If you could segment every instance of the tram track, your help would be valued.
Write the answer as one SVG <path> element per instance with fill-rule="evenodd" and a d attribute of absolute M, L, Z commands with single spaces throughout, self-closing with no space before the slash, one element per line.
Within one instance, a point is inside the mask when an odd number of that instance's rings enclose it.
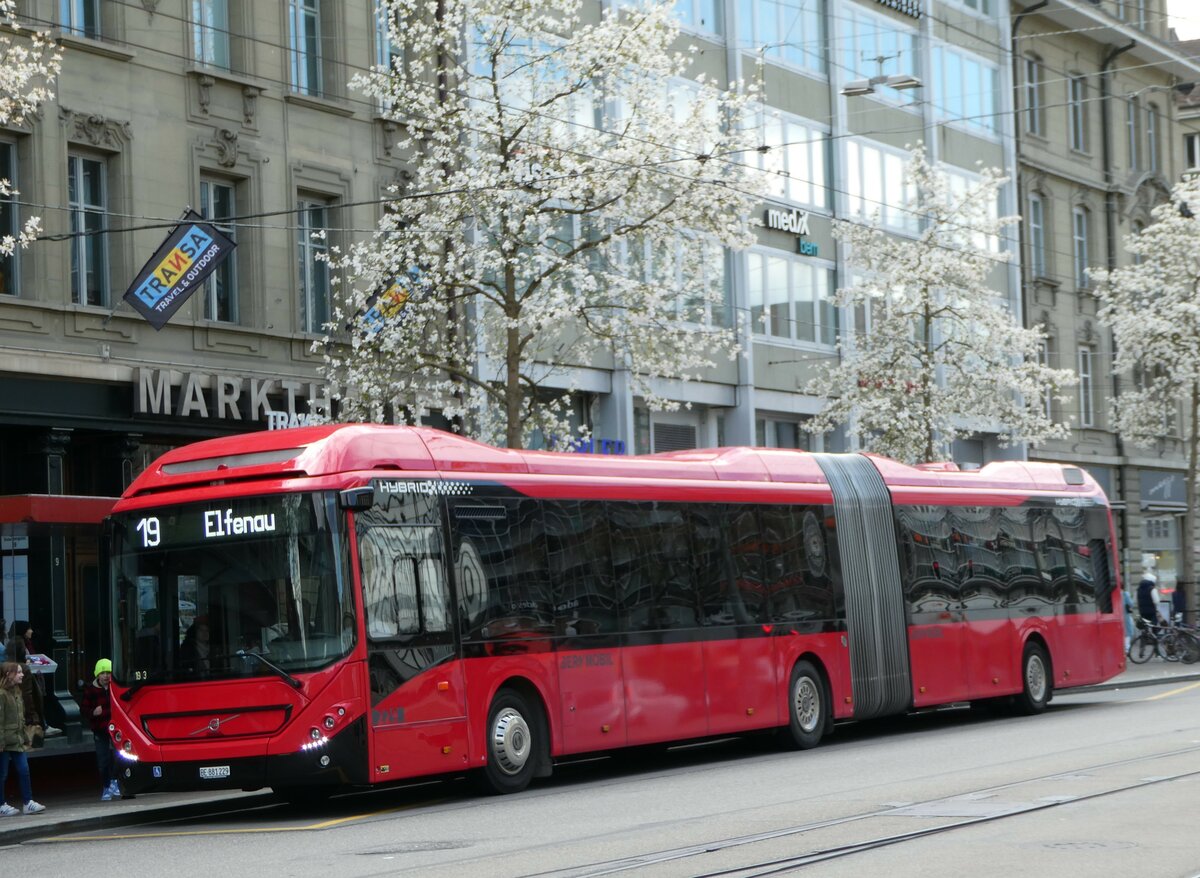
<path fill-rule="evenodd" d="M 748 835 L 735 836 L 604 861 L 525 874 L 519 878 L 597 878 L 637 870 L 644 870 L 701 857 L 719 856 L 725 852 L 793 837 L 810 836 L 859 824 L 887 822 L 900 818 L 933 819 L 939 812 L 950 820 L 906 831 L 878 833 L 843 843 L 818 845 L 795 855 L 766 858 L 748 864 L 728 865 L 690 873 L 691 878 L 766 878 L 822 863 L 1055 808 L 1060 808 L 1186 779 L 1200 777 L 1200 768 L 1174 771 L 1108 785 L 1090 792 L 1006 799 L 997 797 L 1048 782 L 1093 780 L 1098 774 L 1187 757 L 1200 752 L 1200 744 L 1167 752 L 1107 761 L 918 802 L 896 803 L 872 811 L 806 823 Z"/>

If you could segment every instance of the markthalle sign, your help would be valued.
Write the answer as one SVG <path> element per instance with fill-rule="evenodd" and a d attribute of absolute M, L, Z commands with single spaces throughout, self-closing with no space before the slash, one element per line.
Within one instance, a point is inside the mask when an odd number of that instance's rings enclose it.
<path fill-rule="evenodd" d="M 140 314 L 157 330 L 161 329 L 220 263 L 231 254 L 237 244 L 189 208 L 180 222 L 141 270 L 122 298 Z"/>

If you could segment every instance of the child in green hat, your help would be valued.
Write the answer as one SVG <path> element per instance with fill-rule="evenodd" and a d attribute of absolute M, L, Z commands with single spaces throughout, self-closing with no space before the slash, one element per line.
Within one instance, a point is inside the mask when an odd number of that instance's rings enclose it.
<path fill-rule="evenodd" d="M 97 766 L 103 786 L 101 801 L 119 800 L 121 795 L 116 779 L 112 741 L 109 731 L 111 716 L 111 698 L 110 687 L 112 664 L 108 658 L 100 658 L 95 665 L 94 678 L 83 691 L 81 712 L 92 728 L 94 740 Z"/>

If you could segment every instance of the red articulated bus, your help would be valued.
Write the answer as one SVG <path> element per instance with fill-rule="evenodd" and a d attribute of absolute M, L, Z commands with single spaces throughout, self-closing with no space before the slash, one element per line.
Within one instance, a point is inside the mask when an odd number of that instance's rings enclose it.
<path fill-rule="evenodd" d="M 327 425 L 205 441 L 166 453 L 129 487 L 108 522 L 114 626 L 113 734 L 125 791 L 269 787 L 297 799 L 339 788 L 475 770 L 494 792 L 514 792 L 550 772 L 557 756 L 773 729 L 795 748 L 813 748 L 838 720 L 868 718 L 956 702 L 1004 702 L 1028 714 L 1044 710 L 1055 689 L 1100 682 L 1124 670 L 1121 607 L 1110 512 L 1100 487 L 1080 468 L 1007 461 L 962 473 L 951 465 L 911 467 L 869 455 L 730 448 L 624 458 L 497 449 L 433 429 L 366 425 Z"/>

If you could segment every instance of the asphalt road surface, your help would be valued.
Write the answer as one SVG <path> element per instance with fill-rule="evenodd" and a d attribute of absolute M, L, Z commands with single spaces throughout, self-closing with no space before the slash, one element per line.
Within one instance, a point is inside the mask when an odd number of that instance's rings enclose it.
<path fill-rule="evenodd" d="M 279 805 L 46 839 L 4 849 L 0 859 L 8 872 L 35 875 L 381 876 L 591 878 L 626 875 L 665 878 L 712 876 L 1012 876 L 1200 876 L 1200 682 L 1172 682 L 1150 687 L 1059 695 L 1044 716 L 987 716 L 964 708 L 841 727 L 819 749 L 800 753 L 776 749 L 759 740 L 742 740 L 560 765 L 553 777 L 514 797 L 483 797 L 463 780 L 336 797 L 325 810 L 305 812 Z"/>

